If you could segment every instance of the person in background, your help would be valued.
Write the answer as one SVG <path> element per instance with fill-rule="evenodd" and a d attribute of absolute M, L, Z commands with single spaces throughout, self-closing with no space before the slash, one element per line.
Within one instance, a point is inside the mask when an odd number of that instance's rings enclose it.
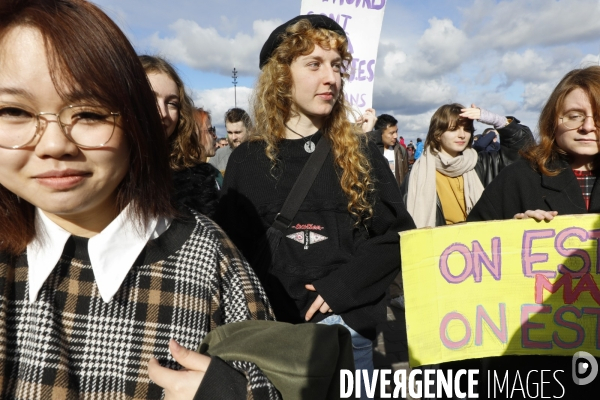
<path fill-rule="evenodd" d="M 374 127 L 374 131 L 369 133 L 370 138 L 374 141 L 384 156 L 388 161 L 399 188 L 409 171 L 409 154 L 403 143 L 403 137 L 400 143 L 396 141 L 398 128 L 397 125 L 398 121 L 392 116 L 388 114 L 383 114 L 378 116 Z M 399 272 L 389 287 L 390 304 L 396 307 L 404 309 L 404 305 L 401 273 Z"/>
<path fill-rule="evenodd" d="M 170 376 L 189 361 L 178 343 L 196 349 L 208 332 L 218 326 L 242 320 L 272 320 L 272 312 L 263 289 L 251 268 L 217 225 L 193 210 L 177 210 L 172 200 L 168 141 L 154 94 L 135 50 L 114 22 L 92 3 L 79 0 L 16 0 L 0 3 L 0 202 L 0 337 L 0 399 L 98 398 L 162 399 L 183 388 L 173 383 Z M 250 397 L 277 398 L 279 394 L 254 363 L 229 364 L 218 358 L 199 355 L 204 367 L 196 373 L 203 380 L 185 388 L 203 398 L 221 397 L 234 386 Z"/>
<path fill-rule="evenodd" d="M 217 141 L 217 147 L 220 148 L 224 147 L 228 145 L 228 141 L 227 138 L 219 138 Z"/>
<path fill-rule="evenodd" d="M 500 150 L 500 143 L 498 142 L 498 138 L 497 133 L 494 128 L 486 128 L 482 135 L 475 135 L 474 140 L 472 147 L 478 152 L 483 151 L 490 153 L 496 152 Z"/>
<path fill-rule="evenodd" d="M 210 158 L 214 156 L 218 148 L 217 142 L 216 129 L 212 124 L 210 112 L 201 107 L 193 109 L 193 114 L 197 129 L 196 131 L 199 137 L 201 156 L 201 160 L 206 163 Z"/>
<path fill-rule="evenodd" d="M 213 217 L 215 212 L 218 199 L 218 187 L 217 182 L 219 171 L 203 160 L 208 149 L 214 148 L 214 141 L 202 134 L 195 119 L 195 112 L 191 98 L 186 94 L 184 84 L 173 67 L 165 60 L 156 56 L 143 55 L 139 57 L 155 95 L 165 132 L 168 138 L 170 149 L 170 166 L 173 171 L 174 195 L 177 202 L 185 205 L 209 217 Z"/>
<path fill-rule="evenodd" d="M 410 172 L 415 161 L 414 155 L 415 153 L 415 149 L 414 145 L 411 140 L 407 146 L 408 164 L 409 173 Z"/>
<path fill-rule="evenodd" d="M 418 227 L 431 227 L 463 222 L 480 197 L 483 190 L 498 174 L 504 167 L 520 159 L 519 152 L 533 142 L 533 136 L 528 127 L 521 125 L 516 118 L 500 116 L 474 106 L 469 108 L 455 103 L 441 106 L 432 116 L 426 140 L 425 150 L 422 157 L 416 161 L 402 188 L 405 195 L 407 208 Z M 496 125 L 501 138 L 501 149 L 497 152 L 488 153 L 484 151 L 478 153 L 471 148 L 474 129 L 473 124 L 474 119 L 484 123 Z"/>
<path fill-rule="evenodd" d="M 417 138 L 417 143 L 415 149 L 415 161 L 416 161 L 420 158 L 422 154 L 424 149 L 424 145 L 421 138 Z"/>
<path fill-rule="evenodd" d="M 405 150 L 407 146 L 406 146 L 404 138 L 401 135 L 398 140 L 399 144 L 405 148 Z"/>
<path fill-rule="evenodd" d="M 392 116 L 387 114 L 383 114 L 377 117 L 373 132 L 369 133 L 371 140 L 372 138 L 384 156 L 389 161 L 389 166 L 397 181 L 399 187 L 408 172 L 408 154 L 405 148 L 397 142 L 398 121 Z"/>
<path fill-rule="evenodd" d="M 253 95 L 254 130 L 252 136 L 232 153 L 227 166 L 217 220 L 240 249 L 264 282 L 278 320 L 294 323 L 310 322 L 343 325 L 351 332 L 356 368 L 373 372 L 373 342 L 376 324 L 386 321 L 386 290 L 396 275 L 400 264 L 398 232 L 415 227 L 404 207 L 398 187 L 386 160 L 364 132 L 374 121 L 374 112 L 365 113 L 359 124 L 352 123 L 348 117 L 350 110 L 344 96 L 344 87 L 351 61 L 346 34 L 340 25 L 328 17 L 313 14 L 294 18 L 275 29 L 264 45 L 260 55 L 260 73 Z M 281 221 L 279 214 L 288 194 L 315 150 L 319 151 L 323 145 L 330 148 L 314 182 L 292 221 Z M 269 241 L 276 241 L 275 230 L 281 234 L 275 249 L 270 249 Z"/>
<path fill-rule="evenodd" d="M 229 158 L 233 150 L 239 146 L 242 142 L 246 140 L 252 128 L 252 123 L 250 118 L 246 111 L 240 108 L 232 108 L 225 113 L 225 123 L 227 134 L 227 138 L 229 146 L 224 147 L 218 150 L 215 156 L 208 161 L 219 170 L 224 176 Z"/>
<path fill-rule="evenodd" d="M 208 162 L 215 154 L 218 148 L 216 141 L 216 129 L 212 124 L 210 112 L 201 107 L 193 109 L 193 115 L 196 125 L 196 131 L 198 135 L 200 144 L 200 160 L 208 166 L 206 167 L 215 177 L 217 189 L 221 189 L 223 182 L 223 176 L 221 172 L 211 164 Z M 211 212 L 211 218 L 213 215 Z"/>
<path fill-rule="evenodd" d="M 520 159 L 519 152 L 533 142 L 533 136 L 528 127 L 519 124 L 517 118 L 500 116 L 476 107 L 466 108 L 460 104 L 455 103 L 442 106 L 432 115 L 422 157 L 417 160 L 402 186 L 406 205 L 418 228 L 439 226 L 464 222 L 483 192 L 485 186 L 491 182 L 504 167 Z M 501 136 L 502 150 L 490 154 L 484 151 L 478 153 L 471 148 L 474 127 L 473 120 L 501 126 L 498 130 Z M 424 367 L 425 369 L 479 367 L 479 362 L 469 360 L 464 362 L 450 363 Z M 404 308 L 403 283 L 401 279 L 397 281 L 400 295 L 393 299 L 392 304 Z"/>

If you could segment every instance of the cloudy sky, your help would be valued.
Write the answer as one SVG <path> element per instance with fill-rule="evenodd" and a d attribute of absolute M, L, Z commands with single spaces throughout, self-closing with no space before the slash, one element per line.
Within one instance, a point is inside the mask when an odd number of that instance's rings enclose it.
<path fill-rule="evenodd" d="M 424 137 L 432 114 L 440 105 L 451 102 L 472 103 L 499 114 L 515 116 L 534 130 L 539 111 L 550 92 L 565 73 L 572 69 L 598 63 L 600 51 L 600 0 L 387 0 L 377 60 L 374 91 L 374 106 L 378 113 L 390 113 L 399 120 L 399 131 L 406 138 Z M 258 55 L 265 40 L 274 27 L 299 14 L 301 0 L 94 0 L 122 27 L 140 54 L 159 54 L 173 62 L 181 74 L 196 104 L 212 111 L 219 136 L 225 135 L 221 117 L 234 101 L 231 71 L 234 66 L 239 70 L 237 93 L 238 106 L 246 107 L 258 71 Z"/>

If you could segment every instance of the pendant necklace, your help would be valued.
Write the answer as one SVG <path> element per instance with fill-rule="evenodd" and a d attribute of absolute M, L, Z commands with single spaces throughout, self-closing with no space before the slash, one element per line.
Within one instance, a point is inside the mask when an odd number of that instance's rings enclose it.
<path fill-rule="evenodd" d="M 299 134 L 287 126 L 287 124 L 284 126 L 293 133 L 299 136 L 305 140 L 304 149 L 307 153 L 313 153 L 316 147 L 314 143 L 313 143 L 311 139 L 305 139 L 307 138 Z"/>

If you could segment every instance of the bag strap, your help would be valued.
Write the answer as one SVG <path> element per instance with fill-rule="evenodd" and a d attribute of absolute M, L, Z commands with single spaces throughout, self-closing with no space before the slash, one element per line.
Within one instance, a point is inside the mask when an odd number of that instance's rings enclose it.
<path fill-rule="evenodd" d="M 283 232 L 288 229 L 312 185 L 326 158 L 330 151 L 331 147 L 329 140 L 323 136 L 318 142 L 315 150 L 307 161 L 287 197 L 280 211 L 275 218 L 272 227 Z"/>

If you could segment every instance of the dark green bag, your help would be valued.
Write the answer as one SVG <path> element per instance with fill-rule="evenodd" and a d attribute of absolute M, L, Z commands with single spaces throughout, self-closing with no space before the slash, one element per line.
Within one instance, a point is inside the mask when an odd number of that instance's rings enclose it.
<path fill-rule="evenodd" d="M 256 364 L 279 391 L 285 400 L 295 400 L 340 399 L 340 369 L 354 370 L 354 364 L 350 332 L 341 325 L 324 325 L 311 323 L 296 325 L 281 322 L 252 320 L 223 325 L 207 335 L 200 346 L 199 352 L 230 361 L 248 361 Z"/>

